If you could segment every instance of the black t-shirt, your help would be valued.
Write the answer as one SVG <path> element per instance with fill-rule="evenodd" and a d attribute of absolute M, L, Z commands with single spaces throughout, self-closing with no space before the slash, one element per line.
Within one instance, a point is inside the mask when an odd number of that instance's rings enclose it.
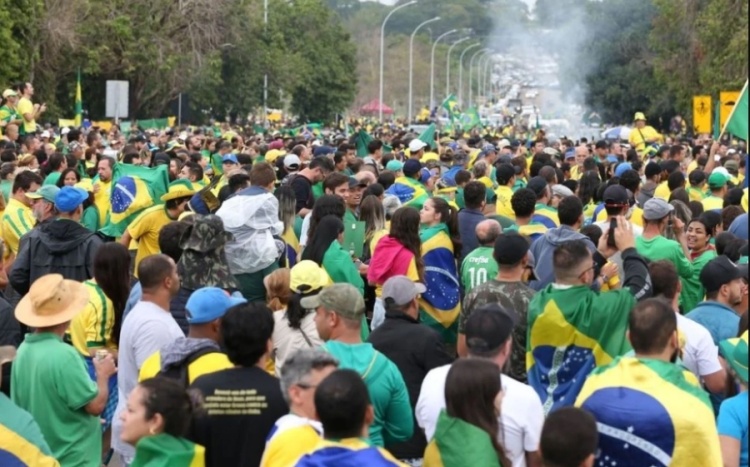
<path fill-rule="evenodd" d="M 275 422 L 289 411 L 281 392 L 279 380 L 258 367 L 226 369 L 197 378 L 191 387 L 200 390 L 204 399 L 204 414 L 196 418 L 190 439 L 206 448 L 206 466 L 211 467 L 258 466 L 261 460 L 267 437 Z"/>
<path fill-rule="evenodd" d="M 302 175 L 296 174 L 290 182 L 290 185 L 295 193 L 296 201 L 296 211 L 297 213 L 304 208 L 308 209 L 312 209 L 314 204 L 314 197 L 312 189 L 312 181 Z"/>

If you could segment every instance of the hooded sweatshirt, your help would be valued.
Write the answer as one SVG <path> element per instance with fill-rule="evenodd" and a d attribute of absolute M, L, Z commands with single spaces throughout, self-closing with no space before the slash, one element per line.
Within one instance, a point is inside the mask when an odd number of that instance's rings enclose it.
<path fill-rule="evenodd" d="M 339 360 L 339 367 L 358 371 L 367 386 L 375 415 L 374 421 L 369 428 L 369 437 L 373 445 L 382 447 L 386 444 L 406 441 L 412 436 L 413 430 L 412 410 L 406 386 L 403 377 L 394 363 L 368 343 L 348 344 L 332 340 L 325 343 L 322 348 Z"/>
<path fill-rule="evenodd" d="M 535 260 L 534 274 L 537 279 L 529 283 L 530 287 L 537 291 L 541 290 L 548 285 L 554 282 L 553 259 L 553 254 L 556 247 L 563 243 L 576 240 L 584 240 L 592 254 L 596 251 L 596 247 L 587 236 L 580 233 L 568 226 L 562 224 L 562 226 L 548 230 L 544 235 L 536 240 L 532 245 L 530 250 Z"/>
<path fill-rule="evenodd" d="M 94 256 L 99 246 L 103 243 L 101 238 L 77 222 L 69 219 L 60 218 L 45 222 L 30 231 L 21 238 L 18 256 L 14 262 L 9 275 L 9 280 L 14 289 L 21 295 L 25 295 L 34 281 L 44 275 L 52 273 L 59 273 L 66 279 L 82 282 L 93 277 L 93 268 Z"/>

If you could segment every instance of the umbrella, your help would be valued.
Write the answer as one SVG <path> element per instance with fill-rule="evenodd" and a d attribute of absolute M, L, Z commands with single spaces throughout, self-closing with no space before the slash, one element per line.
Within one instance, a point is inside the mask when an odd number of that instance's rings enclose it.
<path fill-rule="evenodd" d="M 630 127 L 624 126 L 620 126 L 611 128 L 602 132 L 601 136 L 606 139 L 613 140 L 627 140 L 632 130 Z"/>

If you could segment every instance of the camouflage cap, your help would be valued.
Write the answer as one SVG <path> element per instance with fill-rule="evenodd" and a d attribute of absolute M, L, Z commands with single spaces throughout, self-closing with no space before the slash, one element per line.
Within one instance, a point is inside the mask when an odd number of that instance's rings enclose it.
<path fill-rule="evenodd" d="M 187 228 L 180 239 L 180 247 L 184 250 L 193 250 L 202 253 L 207 253 L 222 247 L 229 241 L 233 239 L 232 234 L 224 230 L 223 221 L 216 215 L 211 214 L 207 215 L 195 215 L 193 221 L 193 225 Z"/>
<path fill-rule="evenodd" d="M 319 293 L 313 296 L 302 298 L 301 303 L 302 307 L 306 309 L 315 309 L 322 307 L 335 312 L 343 318 L 353 320 L 361 320 L 365 311 L 365 305 L 363 297 L 357 288 L 350 284 L 346 283 L 337 283 L 325 288 Z"/>

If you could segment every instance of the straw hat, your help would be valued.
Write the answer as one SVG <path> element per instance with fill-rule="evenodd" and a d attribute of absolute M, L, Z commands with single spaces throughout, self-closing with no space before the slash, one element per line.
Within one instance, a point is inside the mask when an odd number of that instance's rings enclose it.
<path fill-rule="evenodd" d="M 161 195 L 161 200 L 165 202 L 171 200 L 185 197 L 189 197 L 195 194 L 195 190 L 193 188 L 190 183 L 184 180 L 176 180 L 169 185 L 168 192 L 162 196 Z"/>
<path fill-rule="evenodd" d="M 50 327 L 69 321 L 85 307 L 89 300 L 89 295 L 85 286 L 79 282 L 65 279 L 59 274 L 48 274 L 37 279 L 32 285 L 27 295 L 20 301 L 15 311 L 15 316 L 18 321 L 31 327 Z"/>

